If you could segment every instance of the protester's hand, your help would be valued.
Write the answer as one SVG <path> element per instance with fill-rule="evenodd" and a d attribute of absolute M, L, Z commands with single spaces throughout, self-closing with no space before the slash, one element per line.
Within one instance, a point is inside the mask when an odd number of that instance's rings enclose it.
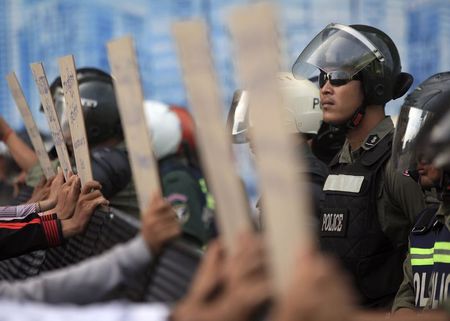
<path fill-rule="evenodd" d="M 210 320 L 211 312 L 208 303 L 212 303 L 215 299 L 214 295 L 221 297 L 225 279 L 224 267 L 225 259 L 225 252 L 223 246 L 218 240 L 213 240 L 209 245 L 200 265 L 192 282 L 188 293 L 182 301 L 174 308 L 170 319 L 174 321 L 203 321 Z"/>
<path fill-rule="evenodd" d="M 61 169 L 56 175 L 53 180 L 51 184 L 50 191 L 50 193 L 47 200 L 47 206 L 50 208 L 55 207 L 58 199 L 58 194 L 60 191 L 64 183 L 64 177 L 63 172 Z"/>
<path fill-rule="evenodd" d="M 74 213 L 81 190 L 81 183 L 80 178 L 76 175 L 71 175 L 67 182 L 63 184 L 58 194 L 57 199 L 57 203 L 55 209 L 55 211 L 59 219 L 68 219 L 72 217 Z"/>
<path fill-rule="evenodd" d="M 250 320 L 255 311 L 265 303 L 267 303 L 271 295 L 271 284 L 268 273 L 266 252 L 262 236 L 249 231 L 240 235 L 238 239 L 236 252 L 227 260 L 225 275 L 226 280 L 224 294 L 225 298 L 221 304 L 224 315 L 224 320 L 233 320 L 238 321 Z"/>
<path fill-rule="evenodd" d="M 220 241 L 221 240 L 214 240 L 209 243 L 206 252 L 192 282 L 186 299 L 196 302 L 206 302 L 213 298 L 214 294 L 219 294 L 223 289 L 225 281 L 225 249 Z"/>
<path fill-rule="evenodd" d="M 165 243 L 181 234 L 181 228 L 176 214 L 171 206 L 159 193 L 155 193 L 152 197 L 148 208 L 142 219 L 142 229 L 141 229 L 143 237 L 153 254 L 158 254 Z"/>
<path fill-rule="evenodd" d="M 174 310 L 172 316 L 173 320 L 178 321 L 210 320 L 221 321 L 229 320 L 238 321 L 250 320 L 254 312 L 270 298 L 270 287 L 266 267 L 264 249 L 261 238 L 251 233 L 241 235 L 238 242 L 239 246 L 234 254 L 225 259 L 221 248 L 216 244 L 211 245 L 198 271 L 188 295 Z"/>
<path fill-rule="evenodd" d="M 88 181 L 84 186 L 78 199 L 73 217 L 67 220 L 61 221 L 63 232 L 64 237 L 67 238 L 83 232 L 86 227 L 88 222 L 97 206 L 102 205 L 107 206 L 109 203 L 103 196 L 101 192 L 100 193 L 101 185 L 96 181 Z"/>
<path fill-rule="evenodd" d="M 272 320 L 281 321 L 300 321 L 304 320 L 313 321 L 346 321 L 351 320 L 355 312 L 354 297 L 346 275 L 341 271 L 333 260 L 313 251 L 308 251 L 299 257 L 293 279 L 289 288 L 280 300 L 274 310 Z"/>
<path fill-rule="evenodd" d="M 31 198 L 28 201 L 28 203 L 36 203 L 43 200 L 47 199 L 50 194 L 50 189 L 53 179 L 54 178 L 52 178 L 48 180 L 43 176 L 42 176 L 39 182 L 35 187 L 32 194 Z"/>
<path fill-rule="evenodd" d="M 58 194 L 61 190 L 62 187 L 64 183 L 64 176 L 62 171 L 59 171 L 55 177 L 52 180 L 48 197 L 49 198 L 39 201 L 39 207 L 42 212 L 51 209 L 55 207 L 58 199 Z"/>

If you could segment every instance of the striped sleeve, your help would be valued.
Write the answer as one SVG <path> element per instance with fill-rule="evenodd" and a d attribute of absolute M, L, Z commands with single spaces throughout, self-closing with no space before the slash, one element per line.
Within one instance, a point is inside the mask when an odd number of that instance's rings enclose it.
<path fill-rule="evenodd" d="M 16 206 L 4 206 L 0 207 L 0 220 L 4 221 L 7 220 L 13 220 L 19 218 L 23 218 L 31 214 L 37 214 L 38 212 L 38 207 L 37 203 L 33 203 L 29 204 L 25 204 Z"/>
<path fill-rule="evenodd" d="M 45 212 L 39 214 L 42 224 L 45 236 L 50 247 L 59 246 L 62 242 L 63 237 L 62 234 L 62 230 L 60 222 L 57 218 L 57 213 L 51 213 Z"/>
<path fill-rule="evenodd" d="M 34 250 L 43 249 L 61 244 L 63 240 L 61 224 L 55 213 L 42 213 L 40 214 L 33 214 L 22 218 L 7 220 L 0 220 L 0 260 L 20 255 Z"/>

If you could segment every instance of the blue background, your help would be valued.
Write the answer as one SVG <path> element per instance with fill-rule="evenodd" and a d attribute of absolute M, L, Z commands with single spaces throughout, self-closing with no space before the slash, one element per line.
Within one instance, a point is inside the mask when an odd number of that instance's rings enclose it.
<path fill-rule="evenodd" d="M 176 20 L 198 17 L 205 19 L 210 29 L 215 62 L 219 76 L 225 106 L 227 106 L 236 87 L 229 35 L 225 26 L 227 14 L 234 5 L 256 2 L 240 0 L 141 0 L 116 1 L 94 0 L 0 0 L 0 75 L 4 76 L 11 71 L 16 72 L 40 127 L 45 131 L 47 127 L 44 117 L 37 112 L 39 104 L 37 92 L 33 82 L 29 64 L 38 61 L 43 61 L 50 83 L 58 74 L 57 57 L 73 53 L 78 67 L 94 66 L 109 70 L 105 45 L 106 41 L 130 33 L 134 38 L 138 53 L 144 89 L 146 98 L 186 105 L 185 93 L 181 80 L 179 67 L 170 30 L 171 23 Z M 283 68 L 288 69 L 307 42 L 329 22 L 370 24 L 380 28 L 390 35 L 399 47 L 404 69 L 415 75 L 415 85 L 433 73 L 450 69 L 450 0 L 281 0 L 272 2 L 279 6 L 279 17 L 281 34 L 284 38 L 285 59 Z M 0 113 L 16 128 L 23 125 L 3 77 L 0 83 Z M 388 111 L 396 115 L 401 101 L 388 105 Z"/>

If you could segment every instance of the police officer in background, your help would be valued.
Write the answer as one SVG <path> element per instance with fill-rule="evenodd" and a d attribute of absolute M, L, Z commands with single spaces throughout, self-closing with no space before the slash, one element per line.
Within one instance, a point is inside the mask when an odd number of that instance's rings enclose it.
<path fill-rule="evenodd" d="M 157 161 L 164 195 L 176 212 L 183 229 L 184 236 L 198 246 L 205 245 L 213 235 L 212 228 L 212 222 L 214 207 L 214 201 L 209 192 L 199 164 L 195 136 L 195 125 L 193 119 L 187 109 L 176 106 L 172 106 L 156 101 L 145 101 L 144 109 L 152 140 L 153 150 Z"/>
<path fill-rule="evenodd" d="M 421 212 L 415 225 L 410 234 L 410 245 L 409 254 L 404 264 L 404 279 L 398 292 L 392 310 L 404 312 L 404 309 L 434 309 L 438 307 L 448 298 L 450 279 L 450 170 L 449 163 L 444 154 L 450 149 L 448 143 L 449 132 L 439 124 L 433 129 L 434 124 L 440 119 L 443 124 L 449 128 L 448 119 L 440 116 L 450 109 L 450 72 L 435 74 L 420 84 L 418 88 L 407 97 L 401 111 L 394 143 L 393 154 L 394 163 L 400 172 L 409 171 L 417 171 L 419 182 L 426 187 L 436 187 L 440 204 L 427 208 Z M 445 144 L 437 143 L 440 138 L 446 139 Z"/>
<path fill-rule="evenodd" d="M 115 97 L 113 81 L 110 75 L 96 68 L 78 68 L 77 76 L 85 126 L 91 158 L 93 177 L 101 183 L 104 196 L 110 201 L 110 205 L 129 214 L 139 217 L 139 210 L 136 199 L 136 194 L 131 179 L 131 171 L 123 135 L 119 112 Z M 68 118 L 68 112 L 65 106 L 64 94 L 60 76 L 52 82 L 50 88 L 61 125 L 65 141 L 70 154 L 73 152 Z M 34 187 L 42 176 L 42 169 L 37 165 L 29 173 L 26 181 L 27 185 Z M 55 167 L 59 164 L 57 159 L 53 162 Z"/>
<path fill-rule="evenodd" d="M 346 143 L 330 164 L 330 173 L 324 185 L 325 201 L 320 216 L 320 238 L 322 248 L 327 252 L 335 254 L 351 275 L 363 306 L 373 308 L 389 308 L 402 279 L 402 263 L 406 255 L 408 234 L 417 214 L 424 208 L 423 195 L 418 185 L 410 178 L 397 173 L 389 160 L 391 151 L 394 128 L 391 118 L 386 116 L 384 108 L 386 103 L 405 94 L 412 82 L 412 76 L 402 72 L 399 54 L 393 41 L 382 31 L 370 26 L 360 25 L 332 24 L 325 27 L 308 45 L 299 56 L 293 67 L 295 77 L 309 78 L 315 72 L 319 72 L 320 97 L 324 121 L 346 132 Z"/>
<path fill-rule="evenodd" d="M 291 72 L 279 72 L 277 79 L 282 97 L 282 104 L 284 115 L 284 122 L 288 130 L 291 134 L 298 149 L 302 151 L 302 155 L 307 165 L 306 169 L 309 179 L 309 186 L 314 198 L 314 205 L 317 211 L 320 207 L 320 203 L 325 199 L 322 191 L 323 185 L 328 174 L 327 166 L 314 155 L 311 150 L 311 143 L 313 139 L 317 134 L 322 122 L 322 112 L 320 107 L 319 92 L 316 86 L 310 81 L 305 79 L 299 80 L 294 78 Z M 249 131 L 251 128 L 251 121 L 248 109 L 248 91 L 236 91 L 228 117 L 228 126 L 232 134 L 233 143 L 238 144 L 250 142 Z"/>

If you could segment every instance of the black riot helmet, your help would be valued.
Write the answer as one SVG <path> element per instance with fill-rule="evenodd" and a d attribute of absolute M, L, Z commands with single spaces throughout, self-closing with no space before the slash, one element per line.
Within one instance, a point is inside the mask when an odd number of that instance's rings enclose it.
<path fill-rule="evenodd" d="M 102 70 L 95 68 L 80 68 L 76 70 L 80 96 L 88 141 L 91 147 L 103 142 L 112 137 L 123 138 L 122 128 L 117 104 L 114 91 L 114 87 L 112 77 Z M 64 95 L 60 76 L 52 82 L 50 88 L 63 131 L 68 129 L 67 116 L 67 112 L 65 108 Z"/>
<path fill-rule="evenodd" d="M 444 72 L 433 75 L 420 84 L 412 93 L 407 96 L 401 110 L 396 128 L 392 153 L 392 157 L 393 163 L 397 170 L 404 173 L 409 172 L 413 178 L 418 177 L 416 170 L 418 162 L 432 163 L 439 168 L 444 169 L 444 177 L 441 183 L 442 189 L 448 185 L 446 178 L 450 163 L 450 123 L 449 125 L 450 115 L 448 112 L 450 109 L 450 72 Z"/>
<path fill-rule="evenodd" d="M 385 105 L 388 101 L 399 98 L 405 94 L 412 84 L 413 78 L 410 74 L 402 72 L 400 57 L 396 46 L 391 38 L 381 30 L 367 25 L 351 25 L 349 26 L 361 33 L 374 44 L 377 49 L 383 54 L 384 62 L 376 59 L 363 68 L 360 73 L 363 84 L 366 103 L 368 105 Z"/>
<path fill-rule="evenodd" d="M 293 66 L 293 73 L 298 78 L 310 78 L 319 71 L 319 85 L 323 86 L 328 81 L 337 86 L 344 84 L 351 80 L 356 79 L 362 81 L 364 92 L 364 102 L 354 113 L 352 117 L 344 124 L 332 124 L 349 128 L 356 127 L 360 123 L 368 105 L 384 105 L 389 101 L 403 96 L 411 86 L 413 78 L 410 74 L 401 72 L 401 64 L 397 48 L 390 37 L 380 30 L 371 26 L 361 25 L 347 25 L 332 23 L 326 27 L 306 46 L 297 59 Z"/>
<path fill-rule="evenodd" d="M 431 93 L 428 93 L 427 110 L 434 115 L 421 128 L 417 135 L 416 149 L 421 151 L 425 160 L 432 162 L 434 165 L 447 171 L 450 171 L 450 116 L 449 112 L 450 108 L 450 72 L 445 72 L 434 75 L 425 81 L 429 85 Z"/>

